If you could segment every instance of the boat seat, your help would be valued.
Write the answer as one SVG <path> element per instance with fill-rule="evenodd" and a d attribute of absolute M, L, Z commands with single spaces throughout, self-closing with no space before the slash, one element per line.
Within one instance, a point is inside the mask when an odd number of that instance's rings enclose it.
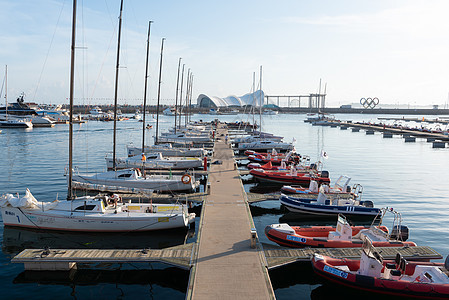
<path fill-rule="evenodd" d="M 386 241 L 386 240 L 385 236 L 378 234 L 378 232 L 371 230 L 375 228 L 369 228 L 371 229 L 362 230 L 358 233 L 360 233 L 360 238 L 362 239 L 366 237 L 367 237 L 372 241 Z"/>
<path fill-rule="evenodd" d="M 439 267 L 435 266 L 417 265 L 415 268 L 414 274 L 410 277 L 413 281 L 422 282 L 443 283 L 447 283 L 449 282 L 449 278 L 448 277 L 445 273 L 441 271 Z"/>

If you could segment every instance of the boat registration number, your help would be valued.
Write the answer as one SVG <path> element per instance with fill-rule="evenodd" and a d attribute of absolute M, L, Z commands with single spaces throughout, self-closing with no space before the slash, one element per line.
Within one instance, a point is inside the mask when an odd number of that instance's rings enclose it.
<path fill-rule="evenodd" d="M 302 243 L 306 243 L 306 239 L 304 238 L 294 236 L 288 235 L 286 236 L 287 240 L 289 240 Z"/>
<path fill-rule="evenodd" d="M 345 272 L 325 265 L 323 270 L 329 273 L 340 277 L 346 279 L 348 275 L 349 274 Z"/>

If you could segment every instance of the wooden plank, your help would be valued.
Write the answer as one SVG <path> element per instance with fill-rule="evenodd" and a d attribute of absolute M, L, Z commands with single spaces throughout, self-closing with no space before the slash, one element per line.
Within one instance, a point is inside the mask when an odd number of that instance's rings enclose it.
<path fill-rule="evenodd" d="M 308 262 L 313 254 L 317 253 L 328 256 L 351 259 L 356 259 L 360 258 L 362 249 L 360 248 L 303 248 L 299 249 L 283 248 L 272 250 L 264 250 L 265 255 L 268 263 L 269 268 L 279 267 L 281 265 L 301 261 Z M 416 247 L 380 247 L 376 248 L 381 254 L 384 259 L 390 260 L 394 260 L 397 253 L 401 253 L 404 258 L 410 260 L 424 260 L 441 259 L 443 256 L 431 248 L 426 246 L 418 246 Z"/>

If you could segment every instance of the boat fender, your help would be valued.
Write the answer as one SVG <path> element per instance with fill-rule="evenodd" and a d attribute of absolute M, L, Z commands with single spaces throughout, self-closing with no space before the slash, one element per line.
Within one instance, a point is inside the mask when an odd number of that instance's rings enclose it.
<path fill-rule="evenodd" d="M 394 226 L 390 235 L 390 239 L 396 239 L 402 241 L 406 241 L 409 237 L 409 230 L 407 226 L 403 225 L 397 225 L 395 226 Z"/>
<path fill-rule="evenodd" d="M 191 181 L 191 176 L 187 174 L 184 174 L 181 178 L 181 182 L 184 184 L 189 184 Z"/>

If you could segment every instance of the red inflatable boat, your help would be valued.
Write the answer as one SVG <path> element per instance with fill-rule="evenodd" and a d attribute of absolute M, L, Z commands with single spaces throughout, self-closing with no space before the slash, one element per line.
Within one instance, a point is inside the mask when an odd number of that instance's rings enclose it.
<path fill-rule="evenodd" d="M 251 169 L 250 174 L 260 181 L 283 184 L 286 183 L 290 183 L 302 185 L 309 185 L 311 180 L 315 180 L 320 184 L 325 183 L 329 184 L 330 182 L 329 175 L 327 171 L 315 172 L 308 173 L 298 172 L 295 168 L 288 171 L 280 171 L 257 169 Z"/>
<path fill-rule="evenodd" d="M 410 298 L 429 299 L 449 299 L 449 255 L 444 264 L 440 263 L 422 262 L 408 262 L 398 253 L 395 261 L 383 261 L 382 257 L 371 244 L 369 238 L 364 241 L 361 258 L 357 260 L 351 260 L 343 258 L 334 258 L 320 255 L 315 253 L 312 259 L 312 264 L 314 272 L 320 276 L 336 284 L 373 293 L 385 294 Z"/>
<path fill-rule="evenodd" d="M 282 246 L 293 247 L 299 248 L 300 247 L 338 248 L 353 248 L 362 247 L 364 238 L 368 237 L 373 241 L 373 245 L 380 247 L 412 247 L 417 245 L 413 242 L 408 242 L 404 241 L 408 238 L 408 228 L 404 226 L 394 226 L 392 234 L 390 235 L 387 227 L 383 226 L 350 226 L 344 217 L 339 215 L 336 227 L 330 226 L 312 226 L 308 227 L 290 226 L 287 224 L 275 224 L 266 226 L 265 233 L 268 239 Z"/>

